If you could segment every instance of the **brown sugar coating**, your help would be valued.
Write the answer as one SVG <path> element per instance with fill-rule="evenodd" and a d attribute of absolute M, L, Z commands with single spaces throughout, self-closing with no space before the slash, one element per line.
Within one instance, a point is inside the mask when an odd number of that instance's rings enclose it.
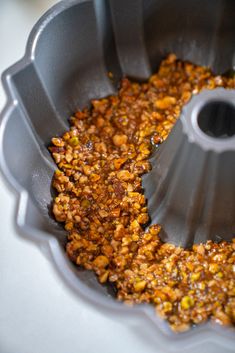
<path fill-rule="evenodd" d="M 149 218 L 145 199 L 141 186 L 141 176 L 150 170 L 149 158 L 153 143 L 158 144 L 167 138 L 183 107 L 193 95 L 206 88 L 211 89 L 218 87 L 235 88 L 235 79 L 221 76 L 214 76 L 208 68 L 181 61 L 171 53 L 161 64 L 158 72 L 150 77 L 147 83 L 135 83 L 124 77 L 117 95 L 98 100 L 93 100 L 91 108 L 79 111 L 70 119 L 71 127 L 62 137 L 53 137 L 50 150 L 58 168 L 54 175 L 53 187 L 59 192 L 53 203 L 53 212 L 57 222 L 63 222 L 68 233 L 67 254 L 74 263 L 87 269 L 95 271 L 101 283 L 113 282 L 117 289 L 117 298 L 128 303 L 150 303 L 154 305 L 158 313 L 168 321 L 174 331 L 186 331 L 191 325 L 203 322 L 210 318 L 221 324 L 235 324 L 235 241 L 228 243 L 224 241 L 218 244 L 209 241 L 205 244 L 194 245 L 192 249 L 184 249 L 161 241 L 159 237 L 160 226 L 156 225 L 144 230 Z"/>

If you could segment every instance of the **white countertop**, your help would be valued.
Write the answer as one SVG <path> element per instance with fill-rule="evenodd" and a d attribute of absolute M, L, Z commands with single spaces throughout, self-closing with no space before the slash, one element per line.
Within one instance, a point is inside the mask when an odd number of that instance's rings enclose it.
<path fill-rule="evenodd" d="M 1 222 L 0 259 L 0 353 L 88 353 L 134 352 L 139 353 L 152 351 L 141 338 L 137 336 L 133 330 L 115 321 L 115 317 L 108 317 L 100 313 L 79 298 L 73 295 L 62 282 L 46 258 L 34 244 L 21 238 L 14 229 L 15 198 L 13 192 L 8 189 L 0 175 L 0 218 Z M 0 73 L 20 58 L 23 54 L 28 35 L 33 25 L 43 12 L 57 1 L 49 0 L 34 1 L 26 0 L 0 0 Z M 0 84 L 0 110 L 4 107 L 5 95 Z"/>

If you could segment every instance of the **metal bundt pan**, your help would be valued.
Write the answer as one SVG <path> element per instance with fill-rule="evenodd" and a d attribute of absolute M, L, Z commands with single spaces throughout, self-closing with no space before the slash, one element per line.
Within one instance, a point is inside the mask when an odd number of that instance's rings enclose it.
<path fill-rule="evenodd" d="M 61 134 L 68 126 L 67 120 L 71 113 L 89 103 L 90 99 L 102 97 L 115 93 L 120 79 L 123 75 L 140 80 L 147 79 L 167 53 L 174 52 L 179 58 L 210 67 L 216 72 L 222 73 L 235 65 L 235 2 L 231 0 L 199 0 L 195 1 L 181 0 L 109 0 L 67 0 L 60 3 L 47 12 L 36 25 L 30 34 L 25 56 L 3 74 L 3 83 L 7 96 L 7 103 L 1 115 L 0 136 L 0 164 L 3 175 L 17 196 L 16 226 L 21 235 L 37 243 L 55 266 L 61 276 L 73 291 L 92 304 L 99 310 L 132 326 L 135 331 L 146 338 L 146 342 L 165 351 L 196 352 L 235 352 L 234 343 L 235 333 L 233 328 L 224 328 L 208 323 L 194 328 L 188 332 L 180 334 L 173 334 L 167 324 L 155 315 L 154 309 L 146 304 L 130 308 L 115 300 L 110 289 L 99 284 L 91 272 L 76 269 L 68 260 L 64 250 L 65 232 L 50 215 L 50 207 L 53 194 L 51 187 L 51 181 L 55 167 L 47 148 L 52 136 Z M 114 80 L 112 84 L 107 75 L 108 70 L 114 73 Z"/>

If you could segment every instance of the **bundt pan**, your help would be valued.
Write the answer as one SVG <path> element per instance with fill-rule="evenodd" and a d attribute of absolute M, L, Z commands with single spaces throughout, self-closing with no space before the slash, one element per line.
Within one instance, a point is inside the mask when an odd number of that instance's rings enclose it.
<path fill-rule="evenodd" d="M 151 345 L 166 352 L 178 351 L 183 352 L 222 352 L 235 352 L 234 343 L 235 333 L 233 328 L 220 327 L 209 322 L 193 328 L 187 332 L 179 334 L 172 333 L 166 322 L 156 316 L 154 310 L 149 304 L 130 307 L 116 301 L 112 289 L 98 283 L 94 274 L 74 267 L 67 258 L 64 249 L 66 238 L 65 231 L 55 222 L 50 211 L 53 194 L 51 183 L 55 165 L 47 149 L 52 136 L 59 135 L 68 127 L 68 118 L 74 111 L 87 105 L 91 99 L 107 96 L 116 92 L 120 78 L 125 75 L 136 80 L 145 80 L 156 70 L 160 62 L 168 53 L 173 52 L 181 59 L 208 66 L 216 73 L 222 73 L 232 68 L 235 64 L 235 2 L 231 0 L 198 0 L 194 1 L 182 0 L 66 0 L 56 5 L 43 16 L 35 26 L 30 35 L 25 56 L 3 74 L 3 83 L 7 96 L 7 103 L 1 115 L 0 136 L 0 163 L 2 172 L 7 182 L 15 191 L 17 198 L 16 227 L 19 233 L 38 244 L 64 280 L 76 294 L 93 304 L 95 308 L 125 322 L 129 325 Z M 115 79 L 111 82 L 107 75 L 110 70 L 113 74 Z M 207 133 L 209 128 L 202 125 L 202 130 Z M 229 103 L 233 104 L 233 98 L 229 96 Z"/>

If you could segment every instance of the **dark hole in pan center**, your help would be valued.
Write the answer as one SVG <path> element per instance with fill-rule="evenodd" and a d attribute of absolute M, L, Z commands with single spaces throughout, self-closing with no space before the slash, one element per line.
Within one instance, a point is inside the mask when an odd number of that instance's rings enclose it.
<path fill-rule="evenodd" d="M 214 102 L 210 102 L 203 106 L 198 115 L 198 124 L 200 128 L 203 132 L 209 136 L 216 138 L 226 138 L 231 137 L 235 135 L 235 106 L 226 102 L 220 101 L 216 101 Z"/>

